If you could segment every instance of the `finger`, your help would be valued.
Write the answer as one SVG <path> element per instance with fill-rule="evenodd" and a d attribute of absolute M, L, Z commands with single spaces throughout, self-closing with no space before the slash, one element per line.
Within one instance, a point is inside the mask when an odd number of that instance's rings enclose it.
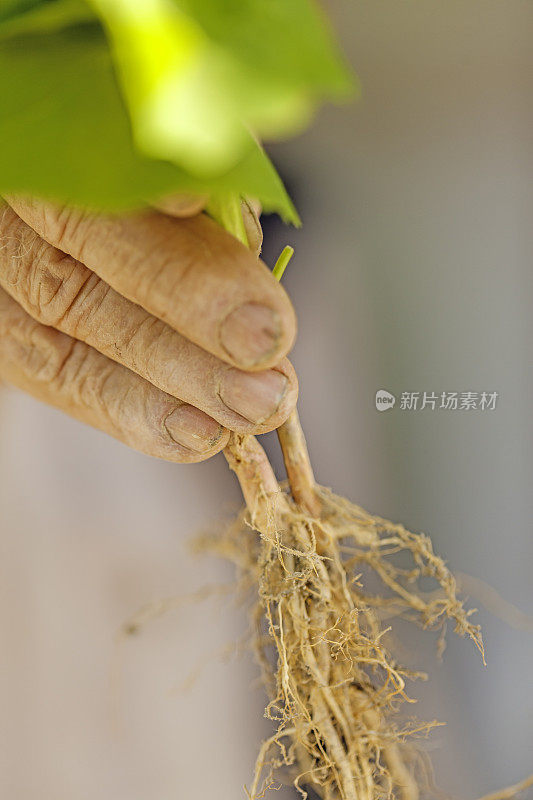
<path fill-rule="evenodd" d="M 107 433 L 141 452 L 173 462 L 195 462 L 204 460 L 222 449 L 228 441 L 229 432 L 202 412 L 169 396 L 126 368 L 115 363 L 84 343 L 36 322 L 8 295 L 0 288 L 0 376 L 6 381 L 22 389 L 37 398 Z"/>
<path fill-rule="evenodd" d="M 203 210 L 208 200 L 207 195 L 191 195 L 182 194 L 164 198 L 156 202 L 150 204 L 156 209 L 170 216 L 180 218 L 188 217 L 197 215 Z"/>
<path fill-rule="evenodd" d="M 19 216 L 47 241 L 85 264 L 117 291 L 167 323 L 197 344 L 227 362 L 244 369 L 265 369 L 278 363 L 292 346 L 296 328 L 294 312 L 287 295 L 268 269 L 243 245 L 204 215 L 180 221 L 152 211 L 126 217 L 98 216 L 21 198 L 9 198 L 10 204 Z"/>
<path fill-rule="evenodd" d="M 183 194 L 165 198 L 150 204 L 153 208 L 172 217 L 183 218 L 197 215 L 204 209 L 208 201 L 208 196 L 188 195 Z M 258 258 L 261 252 L 263 239 L 263 234 L 259 219 L 261 211 L 260 203 L 244 197 L 241 202 L 242 215 L 249 248 Z"/>
<path fill-rule="evenodd" d="M 242 433 L 262 433 L 277 427 L 287 418 L 296 402 L 298 390 L 294 369 L 285 358 L 275 369 L 250 374 L 227 364 L 186 339 L 169 326 L 119 294 L 84 265 L 45 242 L 8 207 L 0 213 L 0 284 L 34 319 L 87 343 L 100 352 L 136 372 L 167 393 L 199 408 L 226 427 Z"/>

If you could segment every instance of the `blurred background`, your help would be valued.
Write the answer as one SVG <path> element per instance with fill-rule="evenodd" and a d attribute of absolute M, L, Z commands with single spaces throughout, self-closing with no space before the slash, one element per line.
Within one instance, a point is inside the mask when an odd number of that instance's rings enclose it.
<path fill-rule="evenodd" d="M 270 150 L 289 185 L 305 223 L 298 233 L 266 219 L 265 259 L 271 264 L 285 242 L 296 246 L 296 255 L 284 279 L 299 314 L 300 334 L 293 356 L 301 381 L 301 412 L 318 480 L 378 513 L 432 534 L 436 549 L 458 570 L 486 582 L 525 613 L 533 615 L 532 456 L 532 178 L 533 5 L 527 0 L 337 0 L 326 4 L 364 88 L 361 101 L 352 107 L 326 109 L 310 133 Z M 246 658 L 219 658 L 244 631 L 244 618 L 228 599 L 187 603 L 147 625 L 140 634 L 122 642 L 116 633 L 141 606 L 232 578 L 229 566 L 189 554 L 190 536 L 239 503 L 238 489 L 221 456 L 204 465 L 177 466 L 148 459 L 10 389 L 3 391 L 0 421 L 0 716 L 0 796 L 25 800 L 122 800 L 243 797 L 259 742 L 268 730 L 254 665 Z M 450 636 L 443 662 L 436 660 L 433 635 L 406 631 L 404 659 L 431 671 L 430 681 L 414 686 L 419 717 L 447 721 L 424 745 L 433 758 L 438 784 L 451 796 L 466 800 L 522 778 L 533 769 L 533 634 L 512 628 L 480 606 L 487 653 L 486 669 L 472 645 Z M 376 411 L 374 396 L 378 388 L 394 392 L 498 392 L 495 411 Z M 266 444 L 279 465 L 275 438 Z M 202 664 L 195 683 L 183 687 Z"/>

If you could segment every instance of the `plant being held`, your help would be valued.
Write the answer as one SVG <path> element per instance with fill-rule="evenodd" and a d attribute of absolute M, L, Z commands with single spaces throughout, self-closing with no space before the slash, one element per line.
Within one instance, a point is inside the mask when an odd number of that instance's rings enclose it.
<path fill-rule="evenodd" d="M 281 133 L 297 126 L 325 94 L 342 94 L 349 82 L 317 13 L 308 2 L 239 2 L 230 13 L 228 4 L 141 0 L 134 3 L 115 0 L 14 0 L 0 8 L 0 68 L 11 77 L 0 85 L 0 194 L 9 202 L 0 213 L 0 298 L 4 334 L 0 346 L 1 377 L 144 452 L 174 461 L 201 461 L 225 447 L 230 431 L 261 433 L 279 426 L 294 406 L 298 383 L 286 356 L 295 338 L 295 317 L 290 301 L 267 269 L 257 263 L 261 229 L 247 195 L 296 224 L 299 219 L 278 175 L 254 136 L 263 130 Z M 298 18 L 303 39 L 297 57 L 285 46 Z M 211 217 L 230 227 L 246 247 L 198 212 L 207 205 Z M 265 48 L 265 34 L 281 53 L 254 61 Z M 258 109 L 269 107 L 263 120 Z"/>
<path fill-rule="evenodd" d="M 247 508 L 226 532 L 200 544 L 232 560 L 251 599 L 251 639 L 268 695 L 266 714 L 276 729 L 260 750 L 248 797 L 261 799 L 277 778 L 288 779 L 304 799 L 310 788 L 323 800 L 418 800 L 429 784 L 428 765 L 411 740 L 432 727 L 404 716 L 408 681 L 421 675 L 402 666 L 394 652 L 394 620 L 400 616 L 443 634 L 448 620 L 484 654 L 480 632 L 458 597 L 455 579 L 426 537 L 373 515 L 316 484 L 296 409 L 297 380 L 287 357 L 297 328 L 291 302 L 279 283 L 292 251 L 286 248 L 272 272 L 258 259 L 262 237 L 257 204 L 297 225 L 299 216 L 257 138 L 286 136 L 303 128 L 321 101 L 347 97 L 355 84 L 311 0 L 10 0 L 0 8 L 0 69 L 11 78 L 0 86 L 0 193 L 8 202 L 0 212 L 0 375 L 12 383 L 142 451 L 172 461 L 198 461 L 222 450 L 240 483 Z M 289 484 L 282 488 L 254 434 L 277 429 Z M 421 591 L 420 580 L 432 579 L 432 591 Z"/>

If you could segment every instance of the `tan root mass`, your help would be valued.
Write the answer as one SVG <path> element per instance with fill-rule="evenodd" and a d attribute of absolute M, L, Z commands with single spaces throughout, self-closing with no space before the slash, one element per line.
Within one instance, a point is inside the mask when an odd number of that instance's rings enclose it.
<path fill-rule="evenodd" d="M 243 584 L 255 594 L 252 611 L 254 648 L 269 698 L 265 713 L 278 729 L 261 747 L 249 796 L 256 799 L 289 777 L 305 799 L 310 788 L 323 800 L 377 800 L 381 798 L 417 799 L 430 777 L 423 756 L 409 743 L 416 734 L 426 733 L 435 723 L 419 723 L 400 713 L 410 700 L 405 683 L 422 675 L 402 667 L 391 650 L 390 626 L 399 615 L 419 623 L 424 628 L 444 632 L 447 621 L 451 621 L 457 633 L 470 636 L 483 655 L 482 635 L 456 594 L 456 581 L 441 558 L 434 554 L 430 538 L 380 518 L 314 484 L 301 429 L 295 413 L 280 436 L 293 494 L 280 489 L 262 448 L 253 437 L 235 437 L 225 453 L 232 468 L 236 471 L 248 506 L 222 536 L 210 540 L 210 547 L 236 563 Z M 418 582 L 433 578 L 433 589 L 422 591 Z"/>

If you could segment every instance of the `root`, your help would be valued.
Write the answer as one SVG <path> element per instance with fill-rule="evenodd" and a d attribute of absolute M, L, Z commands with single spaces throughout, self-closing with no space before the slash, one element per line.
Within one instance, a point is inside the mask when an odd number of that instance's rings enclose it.
<path fill-rule="evenodd" d="M 514 785 L 502 790 L 486 795 L 479 800 L 510 800 L 525 789 L 533 786 L 533 775 L 530 776 L 518 784 Z"/>
<path fill-rule="evenodd" d="M 277 431 L 279 440 L 283 455 L 292 496 L 296 504 L 314 516 L 320 516 L 321 510 L 319 498 L 315 490 L 315 481 L 303 432 L 296 408 L 287 420 Z"/>
<path fill-rule="evenodd" d="M 297 413 L 278 431 L 289 479 L 290 491 L 281 489 L 264 452 L 253 436 L 234 436 L 224 453 L 240 482 L 247 506 L 237 521 L 213 545 L 213 549 L 235 561 L 244 585 L 258 587 L 251 610 L 253 644 L 269 699 L 265 714 L 277 727 L 276 733 L 261 747 L 249 795 L 254 800 L 288 773 L 303 799 L 310 787 L 322 800 L 419 800 L 417 765 L 422 761 L 408 742 L 414 737 L 426 735 L 436 723 L 417 723 L 401 713 L 407 703 L 413 702 L 406 691 L 408 682 L 423 676 L 400 665 L 392 652 L 391 620 L 401 616 L 442 634 L 450 620 L 459 634 L 470 636 L 483 655 L 481 633 L 457 596 L 455 579 L 433 550 L 429 538 L 377 517 L 315 483 Z M 435 583 L 433 592 L 421 591 L 418 581 L 430 577 Z"/>

